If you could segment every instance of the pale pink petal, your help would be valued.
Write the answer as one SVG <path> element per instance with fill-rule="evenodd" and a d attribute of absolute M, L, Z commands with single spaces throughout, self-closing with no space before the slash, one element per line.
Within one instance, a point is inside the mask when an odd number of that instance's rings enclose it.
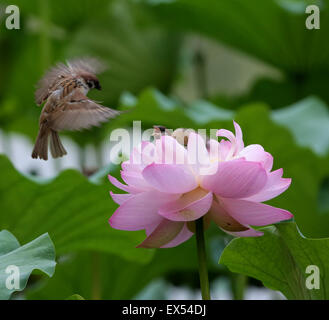
<path fill-rule="evenodd" d="M 115 202 L 120 205 L 121 205 L 130 198 L 134 196 L 130 194 L 115 194 L 111 191 L 110 190 L 110 194 L 114 202 Z"/>
<path fill-rule="evenodd" d="M 230 131 L 225 129 L 221 129 L 217 131 L 217 136 L 226 137 L 230 142 L 231 143 L 231 147 L 228 154 L 227 154 L 226 158 L 229 159 L 234 156 L 238 155 L 240 151 L 244 148 L 244 143 L 242 137 L 242 132 L 240 127 L 237 123 L 233 121 L 235 130 L 235 135 Z"/>
<path fill-rule="evenodd" d="M 266 152 L 265 153 L 265 157 L 263 161 L 263 164 L 266 171 L 270 172 L 272 170 L 273 164 L 273 157 L 270 153 Z"/>
<path fill-rule="evenodd" d="M 191 132 L 189 136 L 187 148 L 188 156 L 188 164 L 192 167 L 194 172 L 199 175 L 201 167 L 209 166 L 210 162 L 209 155 L 204 139 L 198 134 Z"/>
<path fill-rule="evenodd" d="M 273 164 L 273 159 L 272 155 L 267 152 L 265 152 L 263 147 L 262 146 L 257 144 L 253 144 L 246 147 L 239 153 L 239 156 L 244 157 L 247 161 L 251 161 L 260 162 L 262 163 L 265 169 L 265 170 L 269 172 L 272 168 Z"/>
<path fill-rule="evenodd" d="M 180 197 L 180 198 L 169 203 L 164 204 L 159 210 L 158 213 L 167 219 L 174 221 L 193 221 L 201 217 L 208 212 L 211 206 L 212 200 L 212 193 L 209 193 L 199 188 L 198 188 Z"/>
<path fill-rule="evenodd" d="M 225 137 L 230 140 L 228 141 L 230 144 L 230 148 L 227 153 L 225 159 L 229 159 L 234 156 L 235 152 L 236 154 L 237 146 L 236 139 L 234 135 L 231 131 L 225 129 L 222 129 L 218 130 L 216 135 L 221 137 Z M 225 149 L 227 149 L 228 144 L 226 144 Z"/>
<path fill-rule="evenodd" d="M 125 185 L 120 182 L 114 177 L 110 175 L 108 175 L 109 181 L 116 187 L 120 189 L 129 193 L 135 194 L 140 192 L 143 190 L 140 190 L 137 188 Z"/>
<path fill-rule="evenodd" d="M 229 214 L 236 220 L 242 224 L 245 225 L 263 226 L 271 224 L 290 219 L 294 216 L 286 210 L 279 208 L 273 207 L 265 204 L 243 200 L 231 199 L 227 199 L 221 198 L 222 205 Z"/>
<path fill-rule="evenodd" d="M 260 163 L 246 161 L 240 159 L 236 160 L 223 162 L 218 163 L 218 168 L 214 174 L 203 177 L 201 185 L 204 189 L 211 191 L 216 194 L 228 198 L 243 198 L 255 194 L 263 188 L 267 180 L 267 173 Z"/>
<path fill-rule="evenodd" d="M 141 172 L 143 169 L 141 165 L 142 164 L 134 164 L 132 160 L 132 158 L 129 159 L 129 160 L 122 162 L 121 166 L 124 171 L 126 171 Z"/>
<path fill-rule="evenodd" d="M 224 230 L 223 231 L 236 237 L 256 237 L 263 236 L 264 234 L 263 232 L 255 230 L 251 228 L 245 231 L 236 232 L 232 232 Z"/>
<path fill-rule="evenodd" d="M 153 161 L 154 163 L 155 152 L 155 148 L 154 144 L 148 141 L 143 141 L 140 146 L 139 148 L 140 152 L 142 155 L 142 164 L 145 166 L 151 164 Z"/>
<path fill-rule="evenodd" d="M 146 191 L 153 189 L 145 180 L 140 172 L 128 171 L 121 171 L 121 176 L 125 183 L 126 183 L 131 187 L 133 187 L 139 190 Z"/>
<path fill-rule="evenodd" d="M 225 140 L 221 140 L 219 144 L 219 159 L 220 161 L 224 161 L 224 160 L 228 159 L 229 155 L 232 155 L 233 153 L 233 151 L 231 151 L 232 147 L 232 145 L 230 141 Z"/>
<path fill-rule="evenodd" d="M 170 136 L 162 136 L 161 138 L 156 140 L 155 143 L 156 144 L 155 148 L 156 150 L 155 163 L 160 164 L 182 164 L 180 165 L 186 164 L 187 152 L 187 150 L 181 144 L 177 142 L 177 140 Z"/>
<path fill-rule="evenodd" d="M 216 196 L 215 196 L 210 210 L 207 216 L 213 221 L 222 229 L 227 232 L 228 231 L 235 232 L 239 232 L 247 230 L 249 227 L 243 225 L 234 219 L 225 209 L 221 202 L 220 198 Z"/>
<path fill-rule="evenodd" d="M 216 136 L 225 137 L 235 146 L 236 140 L 235 136 L 234 135 L 231 131 L 224 129 L 219 129 L 216 134 Z"/>
<path fill-rule="evenodd" d="M 154 164 L 155 163 L 148 166 L 143 170 L 142 174 L 146 181 L 152 186 L 156 189 L 162 192 L 169 193 L 185 193 L 190 191 L 196 188 L 197 184 L 196 180 L 194 176 L 189 168 L 183 165 Z"/>
<path fill-rule="evenodd" d="M 210 139 L 208 142 L 208 144 L 209 158 L 210 162 L 219 161 L 219 147 L 220 145 L 218 141 L 214 139 Z"/>
<path fill-rule="evenodd" d="M 162 220 L 159 224 L 154 230 L 138 247 L 145 248 L 159 248 L 169 243 L 177 237 L 180 233 L 185 223 L 181 222 L 175 222 L 164 219 L 162 219 Z"/>
<path fill-rule="evenodd" d="M 182 243 L 190 239 L 193 234 L 194 233 L 190 231 L 185 223 L 182 229 L 178 235 L 171 241 L 165 245 L 161 246 L 161 248 L 169 248 L 177 246 Z"/>
<path fill-rule="evenodd" d="M 134 148 L 131 154 L 130 159 L 122 163 L 122 169 L 126 171 L 128 171 L 141 172 L 145 167 L 153 162 L 154 162 L 154 151 L 155 149 L 154 144 L 147 141 L 143 141 L 138 147 Z"/>
<path fill-rule="evenodd" d="M 211 139 L 208 141 L 209 149 L 209 156 L 210 162 L 212 165 L 220 161 L 224 161 L 227 160 L 229 154 L 232 146 L 230 141 L 225 140 L 221 140 L 219 143 L 217 140 Z"/>
<path fill-rule="evenodd" d="M 114 213 L 109 220 L 110 225 L 114 228 L 118 229 L 131 231 L 140 230 L 153 225 L 158 224 L 162 221 L 163 217 L 157 213 L 160 207 L 165 203 L 174 200 L 176 196 L 171 195 L 167 194 L 162 194 L 158 192 L 154 191 L 148 191 L 133 196 L 124 202 Z"/>
<path fill-rule="evenodd" d="M 279 169 L 277 170 L 272 172 L 268 174 L 268 178 L 267 182 L 262 190 L 261 190 L 256 194 L 246 198 L 244 199 L 247 200 L 251 201 L 260 202 L 267 201 L 279 195 L 285 191 L 286 190 L 287 190 L 291 183 L 291 179 L 289 178 L 282 178 L 283 170 L 284 169 Z"/>
<path fill-rule="evenodd" d="M 243 137 L 241 127 L 234 121 L 233 120 L 235 131 L 236 143 L 237 147 L 236 154 L 240 152 L 244 147 Z"/>

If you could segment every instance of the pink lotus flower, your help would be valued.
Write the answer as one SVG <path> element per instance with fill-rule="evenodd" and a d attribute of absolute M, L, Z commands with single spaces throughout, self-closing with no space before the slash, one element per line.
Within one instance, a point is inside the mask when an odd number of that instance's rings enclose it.
<path fill-rule="evenodd" d="M 109 176 L 110 182 L 128 194 L 117 194 L 111 193 L 113 200 L 120 205 L 108 222 L 113 228 L 132 231 L 145 229 L 147 237 L 138 247 L 154 248 L 158 247 L 165 248 L 176 246 L 190 238 L 194 232 L 194 221 L 203 216 L 206 226 L 212 220 L 223 230 L 231 235 L 243 237 L 264 235 L 250 226 L 264 226 L 292 218 L 292 214 L 288 211 L 261 203 L 277 196 L 286 190 L 291 183 L 291 179 L 282 178 L 283 173 L 282 169 L 271 171 L 274 158 L 259 145 L 255 144 L 244 147 L 241 128 L 234 121 L 235 133 L 222 129 L 217 131 L 217 136 L 226 137 L 219 142 L 212 139 L 206 144 L 201 136 L 193 132 L 189 134 L 187 149 L 171 136 L 163 136 L 154 143 L 144 142 L 137 148 L 133 150 L 130 160 L 122 163 L 121 176 L 126 185 L 119 182 L 116 178 Z"/>

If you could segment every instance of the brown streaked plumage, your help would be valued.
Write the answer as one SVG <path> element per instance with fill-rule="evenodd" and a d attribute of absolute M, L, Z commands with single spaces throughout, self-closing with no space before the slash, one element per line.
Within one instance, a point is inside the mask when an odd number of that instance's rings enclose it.
<path fill-rule="evenodd" d="M 32 158 L 48 159 L 48 140 L 50 136 L 50 147 L 51 153 L 54 158 L 61 157 L 67 153 L 58 136 L 58 132 L 62 130 L 81 130 L 93 126 L 97 126 L 111 118 L 117 116 L 120 112 L 109 108 L 105 107 L 90 99 L 86 96 L 89 90 L 94 88 L 101 90 L 100 84 L 96 74 L 104 70 L 103 66 L 97 59 L 83 59 L 68 61 L 67 65 L 60 63 L 48 71 L 44 77 L 39 81 L 35 96 L 36 104 L 41 105 L 44 101 L 45 103 L 41 113 L 39 123 L 40 128 L 32 154 Z"/>

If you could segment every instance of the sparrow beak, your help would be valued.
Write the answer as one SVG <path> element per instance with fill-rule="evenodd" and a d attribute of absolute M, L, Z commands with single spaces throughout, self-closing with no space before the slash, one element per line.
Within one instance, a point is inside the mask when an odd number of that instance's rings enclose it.
<path fill-rule="evenodd" d="M 95 88 L 98 90 L 102 90 L 102 88 L 100 84 L 98 82 Z"/>

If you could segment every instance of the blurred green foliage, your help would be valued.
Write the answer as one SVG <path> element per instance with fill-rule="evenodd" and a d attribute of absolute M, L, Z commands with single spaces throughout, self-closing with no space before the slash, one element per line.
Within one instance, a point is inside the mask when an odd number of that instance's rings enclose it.
<path fill-rule="evenodd" d="M 110 215 L 114 210 L 115 204 L 109 200 L 109 183 L 97 185 L 88 181 L 83 175 L 76 171 L 70 170 L 63 172 L 52 181 L 40 183 L 34 182 L 19 174 L 5 157 L 0 156 L 0 166 L 2 171 L 1 200 L 1 214 L 3 227 L 19 235 L 23 242 L 47 231 L 53 239 L 58 255 L 78 250 L 87 249 L 116 253 L 129 260 L 146 261 L 150 259 L 152 252 L 145 250 L 137 250 L 133 247 L 143 240 L 143 234 L 139 233 L 123 232 L 109 228 L 107 221 Z M 17 202 L 17 194 L 25 195 Z"/>
<path fill-rule="evenodd" d="M 249 1 L 239 0 L 206 0 L 202 1 L 196 0 L 185 0 L 169 1 L 145 0 L 145 2 L 150 3 L 156 15 L 172 29 L 200 33 L 230 46 L 268 63 L 277 68 L 282 72 L 281 80 L 259 79 L 250 92 L 243 96 L 234 97 L 235 106 L 240 103 L 252 100 L 264 101 L 275 108 L 290 104 L 311 94 L 315 94 L 329 103 L 329 98 L 326 84 L 329 80 L 329 62 L 328 58 L 329 46 L 326 40 L 329 32 L 329 12 L 328 1 L 308 0 L 253 0 Z M 320 30 L 308 30 L 305 26 L 306 15 L 305 10 L 306 6 L 313 4 L 318 5 L 321 11 L 320 20 Z"/>

